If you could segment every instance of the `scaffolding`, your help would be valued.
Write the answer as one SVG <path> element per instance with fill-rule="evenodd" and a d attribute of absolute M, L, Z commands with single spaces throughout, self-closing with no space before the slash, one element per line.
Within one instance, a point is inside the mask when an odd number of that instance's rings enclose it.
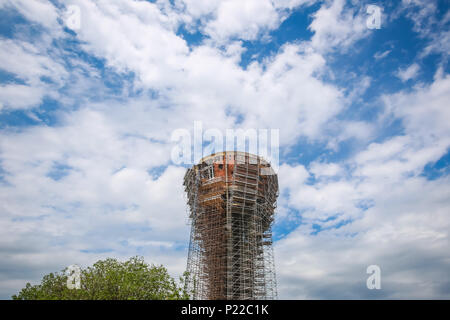
<path fill-rule="evenodd" d="M 187 268 L 188 274 L 187 289 L 193 299 L 224 300 L 238 299 L 243 300 L 277 299 L 277 290 L 272 240 L 272 223 L 278 195 L 278 180 L 269 163 L 260 157 L 248 153 L 229 151 L 211 155 L 202 159 L 200 163 L 187 170 L 184 179 L 191 229 Z"/>

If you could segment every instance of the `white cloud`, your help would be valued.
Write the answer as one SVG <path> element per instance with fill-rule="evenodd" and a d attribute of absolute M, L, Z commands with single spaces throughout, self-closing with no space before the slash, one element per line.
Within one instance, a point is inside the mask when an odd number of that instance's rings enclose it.
<path fill-rule="evenodd" d="M 401 6 L 407 17 L 412 21 L 414 26 L 413 29 L 420 37 L 428 41 L 428 45 L 423 49 L 419 56 L 421 59 L 432 53 L 442 54 L 444 62 L 447 57 L 450 50 L 450 33 L 447 26 L 450 20 L 450 13 L 448 10 L 441 19 L 438 19 L 436 14 L 439 10 L 438 1 L 403 0 Z"/>
<path fill-rule="evenodd" d="M 285 9 L 293 9 L 300 6 L 309 6 L 317 2 L 316 0 L 273 0 L 272 2 L 273 2 L 275 7 Z"/>
<path fill-rule="evenodd" d="M 346 51 L 350 45 L 367 35 L 369 31 L 366 26 L 365 22 L 365 18 L 361 13 L 349 8 L 345 8 L 346 0 L 337 0 L 332 2 L 328 2 L 322 5 L 320 9 L 313 14 L 314 19 L 310 25 L 309 28 L 314 34 L 311 40 L 312 47 L 321 52 L 326 52 L 335 49 Z"/>
<path fill-rule="evenodd" d="M 426 164 L 435 162 L 445 154 L 450 146 L 449 125 L 443 119 L 448 119 L 446 103 L 450 97 L 448 77 L 437 77 L 431 85 L 417 88 L 412 92 L 385 96 L 388 116 L 404 120 L 405 135 L 393 137 L 379 143 L 373 143 L 352 158 L 341 163 L 313 163 L 308 170 L 319 180 L 313 184 L 306 184 L 304 179 L 299 179 L 300 183 L 292 184 L 288 178 L 304 167 L 285 166 L 279 182 L 283 189 L 281 202 L 300 210 L 303 223 L 296 231 L 277 243 L 276 253 L 282 298 L 331 298 L 335 299 L 384 298 L 411 298 L 448 297 L 450 284 L 444 277 L 449 265 L 446 252 L 450 249 L 448 239 L 450 202 L 448 196 L 450 189 L 448 176 L 429 181 L 421 174 Z M 380 265 L 382 272 L 382 291 L 370 291 L 365 287 L 366 267 L 373 264 Z M 314 223 L 325 229 L 315 236 L 311 236 Z M 346 224 L 336 229 L 341 223 Z"/>
<path fill-rule="evenodd" d="M 221 44 L 225 43 L 231 39 L 254 40 L 259 36 L 278 27 L 283 20 L 287 17 L 289 11 L 304 5 L 310 5 L 316 2 L 315 0 L 252 0 L 242 1 L 236 0 L 214 1 L 203 1 L 181 0 L 177 2 L 179 8 L 184 8 L 187 16 L 183 17 L 184 21 L 188 23 L 188 30 L 191 24 L 200 23 L 200 28 L 201 32 L 209 36 L 214 42 Z"/>
<path fill-rule="evenodd" d="M 450 211 L 448 180 L 429 182 L 419 179 L 411 179 L 397 185 L 388 185 L 378 191 L 374 207 L 366 211 L 360 220 L 337 229 L 324 230 L 315 236 L 310 235 L 311 230 L 309 226 L 301 227 L 276 244 L 275 252 L 279 282 L 280 298 L 295 299 L 370 299 L 374 298 L 395 299 L 421 299 L 433 297 L 448 298 L 450 284 L 446 275 L 450 262 L 445 258 L 449 249 L 448 238 L 449 223 L 446 212 Z M 381 290 L 367 290 L 366 285 L 366 268 L 373 263 L 381 267 Z"/>
<path fill-rule="evenodd" d="M 318 178 L 321 177 L 329 177 L 338 176 L 342 175 L 343 171 L 343 167 L 342 169 L 338 164 L 334 163 L 324 163 L 314 162 L 310 167 L 310 172 L 317 176 Z"/>
<path fill-rule="evenodd" d="M 313 139 L 322 138 L 321 128 L 331 118 L 344 108 L 341 90 L 321 81 L 317 75 L 324 69 L 325 62 L 322 56 L 313 52 L 305 45 L 286 45 L 272 59 L 259 63 L 255 62 L 244 71 L 239 64 L 242 44 L 238 42 L 228 42 L 223 51 L 209 42 L 189 50 L 185 41 L 173 33 L 174 26 L 170 24 L 166 26 L 158 22 L 166 17 L 161 12 L 146 20 L 141 19 L 132 8 L 127 7 L 128 1 L 117 4 L 102 1 L 95 3 L 79 1 L 83 14 L 82 27 L 77 36 L 86 41 L 84 48 L 100 57 L 105 57 L 108 64 L 119 72 L 131 71 L 137 75 L 136 87 L 150 88 L 159 90 L 164 102 L 183 115 L 183 123 L 201 120 L 213 127 L 223 128 L 232 126 L 236 116 L 241 114 L 245 117 L 244 127 L 283 128 L 281 140 L 287 144 L 291 143 L 299 136 L 303 135 Z M 286 112 L 293 115 L 287 123 L 285 117 Z M 148 3 L 149 10 L 156 10 L 153 4 Z M 231 112 L 228 116 L 224 113 L 227 109 Z M 126 19 L 127 28 L 123 27 Z M 236 5 L 231 2 L 226 5 Z"/>
<path fill-rule="evenodd" d="M 34 45 L 29 42 L 5 39 L 0 39 L 0 68 L 6 71 L 14 74 L 25 81 L 34 84 L 38 83 L 40 77 L 48 77 L 57 82 L 62 82 L 66 73 L 65 69 L 56 61 L 48 55 L 48 52 L 38 45 Z"/>
<path fill-rule="evenodd" d="M 95 2 L 80 0 L 73 2 L 80 6 L 81 14 L 81 27 L 77 32 L 77 37 L 84 42 L 84 49 L 97 56 L 105 58 L 109 66 L 120 72 L 136 72 L 138 78 L 147 86 L 151 86 L 157 89 L 171 85 L 178 74 L 182 72 L 182 63 L 184 58 L 189 51 L 185 41 L 173 33 L 179 21 L 160 11 L 156 4 L 140 1 L 136 2 L 124 1 L 111 2 L 107 1 L 99 1 Z"/>
<path fill-rule="evenodd" d="M 242 46 L 239 42 L 228 43 L 225 51 L 207 44 L 189 49 L 184 41 L 174 34 L 178 21 L 171 16 L 162 14 L 150 3 L 139 3 L 137 9 L 131 2 L 75 1 L 81 7 L 82 21 L 77 36 L 87 51 L 105 60 L 107 66 L 118 72 L 134 72 L 138 78 L 132 91 L 140 88 L 158 90 L 159 97 L 152 99 L 142 96 L 137 98 L 109 97 L 102 101 L 104 88 L 98 84 L 100 76 L 91 66 L 73 57 L 70 63 L 75 68 L 68 70 L 60 65 L 57 54 L 64 55 L 64 51 L 48 54 L 43 48 L 16 41 L 3 42 L 4 68 L 29 83 L 31 88 L 39 88 L 42 75 L 48 77 L 58 86 L 68 84 L 68 79 L 78 79 L 67 87 L 67 96 L 61 96 L 61 102 L 67 105 L 75 102 L 81 106 L 77 111 L 61 113 L 58 125 L 53 127 L 37 126 L 14 132 L 3 132 L 0 139 L 1 166 L 3 174 L 1 188 L 2 217 L 0 223 L 3 234 L 1 245 L 11 251 L 2 254 L 10 267 L 19 262 L 27 268 L 17 268 L 16 278 L 23 282 L 37 280 L 45 273 L 63 268 L 72 263 L 87 264 L 109 255 L 124 257 L 141 252 L 157 263 L 167 263 L 171 272 L 181 273 L 185 265 L 186 252 L 177 248 L 189 240 L 182 186 L 183 168 L 168 167 L 171 146 L 168 142 L 171 131 L 179 127 L 191 128 L 193 120 L 203 120 L 205 127 L 233 128 L 236 114 L 244 114 L 244 127 L 283 128 L 282 138 L 292 144 L 297 136 L 304 135 L 314 139 L 321 136 L 320 128 L 343 108 L 339 89 L 324 83 L 316 76 L 324 66 L 324 58 L 298 45 L 288 45 L 269 60 L 252 64 L 246 71 L 238 65 Z M 144 246 L 143 251 L 137 251 L 141 243 L 176 242 L 173 247 Z M 32 244 L 26 257 L 20 255 L 18 245 Z M 157 179 L 147 172 L 155 169 L 163 171 Z M 1 287 L 14 285 L 3 278 Z M 285 114 L 292 114 L 287 124 Z"/>
<path fill-rule="evenodd" d="M 151 141 L 142 136 L 122 136 L 103 113 L 82 109 L 75 112 L 57 127 L 33 127 L 20 132 L 3 133 L 0 139 L 1 165 L 6 174 L 0 185 L 1 210 L 0 225 L 2 232 L 0 243 L 2 260 L 1 295 L 11 294 L 30 281 L 37 281 L 44 273 L 60 270 L 73 263 L 87 265 L 110 255 L 124 260 L 134 254 L 143 254 L 149 262 L 168 264 L 170 272 L 175 275 L 180 275 L 185 265 L 185 250 L 176 249 L 188 242 L 185 205 L 181 183 L 185 170 L 179 167 L 168 166 L 171 145 Z M 148 171 L 163 165 L 157 178 Z M 13 283 L 3 276 L 7 272 L 17 280 Z M 22 283 L 12 291 L 7 286 Z M 11 266 L 20 263 L 14 272 Z M 166 243 L 175 243 L 171 247 Z"/>
<path fill-rule="evenodd" d="M 12 109 L 24 109 L 38 105 L 44 95 L 44 90 L 39 88 L 22 85 L 0 85 L 0 111 L 5 108 Z"/>
<path fill-rule="evenodd" d="M 296 190 L 300 186 L 304 184 L 310 175 L 303 165 L 299 165 L 294 167 L 287 164 L 283 164 L 280 168 L 278 175 L 283 182 L 284 188 L 292 190 Z"/>
<path fill-rule="evenodd" d="M 280 20 L 277 12 L 274 7 L 272 2 L 268 0 L 259 0 L 237 1 L 222 1 L 216 13 L 216 18 L 206 24 L 204 31 L 214 39 L 220 40 L 229 38 L 234 36 L 246 40 L 254 40 L 262 28 L 273 29 L 278 25 Z"/>
<path fill-rule="evenodd" d="M 67 80 L 67 72 L 60 61 L 53 59 L 42 46 L 34 45 L 24 41 L 15 41 L 7 39 L 0 39 L 0 68 L 3 70 L 12 74 L 18 79 L 19 83 L 11 83 L 0 86 L 0 109 L 27 109 L 39 106 L 44 96 L 49 96 L 53 97 L 57 96 L 56 90 L 63 86 L 65 80 Z"/>
<path fill-rule="evenodd" d="M 399 69 L 396 75 L 399 78 L 404 82 L 409 81 L 407 80 L 413 79 L 417 76 L 420 70 L 420 66 L 416 63 L 414 63 L 408 67 L 404 69 Z"/>
<path fill-rule="evenodd" d="M 449 75 L 439 76 L 439 71 L 437 71 L 435 80 L 432 84 L 419 87 L 411 93 L 406 93 L 402 92 L 389 96 L 384 96 L 384 100 L 386 105 L 386 117 L 393 115 L 399 118 L 403 119 L 403 123 L 409 133 L 420 139 L 420 141 L 430 141 L 427 139 L 433 139 L 434 141 L 446 143 L 450 133 L 448 124 L 446 120 L 450 115 L 447 106 L 450 94 L 450 79 Z"/>
<path fill-rule="evenodd" d="M 374 58 L 377 60 L 378 60 L 382 59 L 386 57 L 390 54 L 392 50 L 388 50 L 381 52 L 377 52 L 374 54 Z"/>
<path fill-rule="evenodd" d="M 449 264 L 442 258 L 448 250 L 448 181 L 443 178 L 432 181 L 420 176 L 424 166 L 440 158 L 449 147 L 448 113 L 450 78 L 438 73 L 433 84 L 416 86 L 412 91 L 383 96 L 385 111 L 378 122 L 385 123 L 397 118 L 403 122 L 404 134 L 373 143 L 375 125 L 362 121 L 336 118 L 372 84 L 367 76 L 347 95 L 344 89 L 324 81 L 322 76 L 329 73 L 326 57 L 335 50 L 345 50 L 367 34 L 364 18 L 358 11 L 347 8 L 344 1 L 326 2 L 314 15 L 310 28 L 314 33 L 311 41 L 284 44 L 276 53 L 243 68 L 238 64 L 245 49 L 239 39 L 256 39 L 279 25 L 289 10 L 315 2 L 296 0 L 239 2 L 235 1 L 177 1 L 174 8 L 169 2 L 85 0 L 71 1 L 81 7 L 82 21 L 76 36 L 85 51 L 104 61 L 110 73 L 134 75 L 121 91 L 109 94 L 96 67 L 70 55 L 70 69 L 60 58 L 68 52 L 45 49 L 51 39 L 45 38 L 42 45 L 32 45 L 24 40 L 0 40 L 0 67 L 21 79 L 26 84 L 8 84 L 1 87 L 1 103 L 7 108 L 32 108 L 47 94 L 55 95 L 64 106 L 77 105 L 77 110 L 61 112 L 57 126 L 36 126 L 13 131 L 4 130 L 0 136 L 0 211 L 2 274 L 0 281 L 4 297 L 28 282 L 73 263 L 87 264 L 111 254 L 122 259 L 142 252 L 150 261 L 167 265 L 172 273 L 181 274 L 185 266 L 188 234 L 182 184 L 184 169 L 170 165 L 170 133 L 178 127 L 192 129 L 193 120 L 201 120 L 206 128 L 279 128 L 282 147 L 295 145 L 301 137 L 312 143 L 318 141 L 335 150 L 342 141 L 354 138 L 368 145 L 344 162 L 328 162 L 317 159 L 305 167 L 297 162 L 280 166 L 280 221 L 299 218 L 304 224 L 277 244 L 276 256 L 281 296 L 286 298 L 369 297 L 365 284 L 367 265 L 375 263 L 382 267 L 386 297 L 438 297 L 448 294 L 447 283 L 435 283 Z M 28 18 L 53 28 L 56 9 L 48 3 L 38 8 L 24 3 L 20 9 L 27 18 L 33 12 L 43 12 L 42 17 Z M 191 48 L 176 32 L 183 23 L 208 35 L 210 39 Z M 313 225 L 319 225 L 326 230 L 312 237 Z M 52 85 L 42 80 L 43 76 L 51 79 Z M 422 290 L 412 294 L 415 284 Z M 260 15 L 250 14 L 258 8 Z M 59 33 L 47 37 L 63 37 Z M 432 265 L 420 264 L 431 260 Z"/>
<path fill-rule="evenodd" d="M 432 24 L 436 23 L 433 14 L 437 11 L 436 1 L 406 0 L 402 0 L 401 4 L 404 10 L 406 10 L 406 15 L 413 21 L 414 25 L 414 30 L 423 36 L 425 36 L 431 32 L 430 28 Z"/>
<path fill-rule="evenodd" d="M 36 0 L 32 1 L 22 0 L 5 0 L 0 3 L 0 8 L 14 8 L 27 19 L 33 22 L 43 26 L 49 31 L 55 34 L 61 32 L 60 27 L 57 21 L 58 17 L 60 14 L 57 8 L 47 1 L 43 0 Z"/>

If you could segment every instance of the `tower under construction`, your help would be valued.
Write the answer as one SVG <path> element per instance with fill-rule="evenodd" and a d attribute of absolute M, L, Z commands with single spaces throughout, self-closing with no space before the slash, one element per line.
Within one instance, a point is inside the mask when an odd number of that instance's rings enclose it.
<path fill-rule="evenodd" d="M 214 154 L 201 159 L 198 164 L 187 170 L 184 179 L 184 183 L 189 209 L 189 220 L 191 224 L 191 230 L 187 269 L 189 273 L 187 288 L 193 299 L 207 299 L 211 300 L 222 299 L 277 299 L 277 291 L 272 242 L 272 226 L 278 193 L 278 178 L 268 162 L 255 155 L 243 152 L 228 151 Z"/>

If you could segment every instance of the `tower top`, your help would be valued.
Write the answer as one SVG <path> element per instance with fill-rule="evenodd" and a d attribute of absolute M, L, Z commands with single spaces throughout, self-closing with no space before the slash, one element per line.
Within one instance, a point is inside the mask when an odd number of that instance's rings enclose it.
<path fill-rule="evenodd" d="M 259 163 L 263 165 L 270 165 L 270 163 L 260 156 L 251 153 L 239 151 L 224 151 L 222 152 L 217 152 L 207 156 L 200 159 L 199 163 L 211 163 L 222 162 L 226 156 L 227 163 L 232 163 L 235 161 L 240 162 L 245 162 L 246 159 L 250 160 L 250 163 Z"/>

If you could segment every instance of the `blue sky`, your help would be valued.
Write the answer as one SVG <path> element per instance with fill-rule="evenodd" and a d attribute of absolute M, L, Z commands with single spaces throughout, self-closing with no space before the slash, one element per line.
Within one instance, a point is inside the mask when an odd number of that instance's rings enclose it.
<path fill-rule="evenodd" d="M 0 0 L 0 298 L 9 298 L 28 282 L 36 283 L 43 275 L 76 263 L 85 266 L 107 256 L 123 259 L 142 254 L 148 262 L 165 264 L 174 276 L 182 274 L 186 264 L 189 229 L 182 179 L 186 168 L 173 162 L 171 134 L 177 129 L 193 130 L 194 121 L 201 121 L 204 129 L 278 129 L 280 134 L 279 198 L 274 233 L 279 297 L 287 299 L 362 298 L 450 298 L 448 230 L 450 226 L 449 148 L 450 144 L 450 82 L 448 56 L 450 48 L 450 17 L 448 1 L 371 1 L 260 0 L 88 1 Z M 374 263 L 382 269 L 382 290 L 366 289 L 366 268 Z M 368 28 L 366 8 L 371 4 L 381 9 L 380 29 Z"/>

